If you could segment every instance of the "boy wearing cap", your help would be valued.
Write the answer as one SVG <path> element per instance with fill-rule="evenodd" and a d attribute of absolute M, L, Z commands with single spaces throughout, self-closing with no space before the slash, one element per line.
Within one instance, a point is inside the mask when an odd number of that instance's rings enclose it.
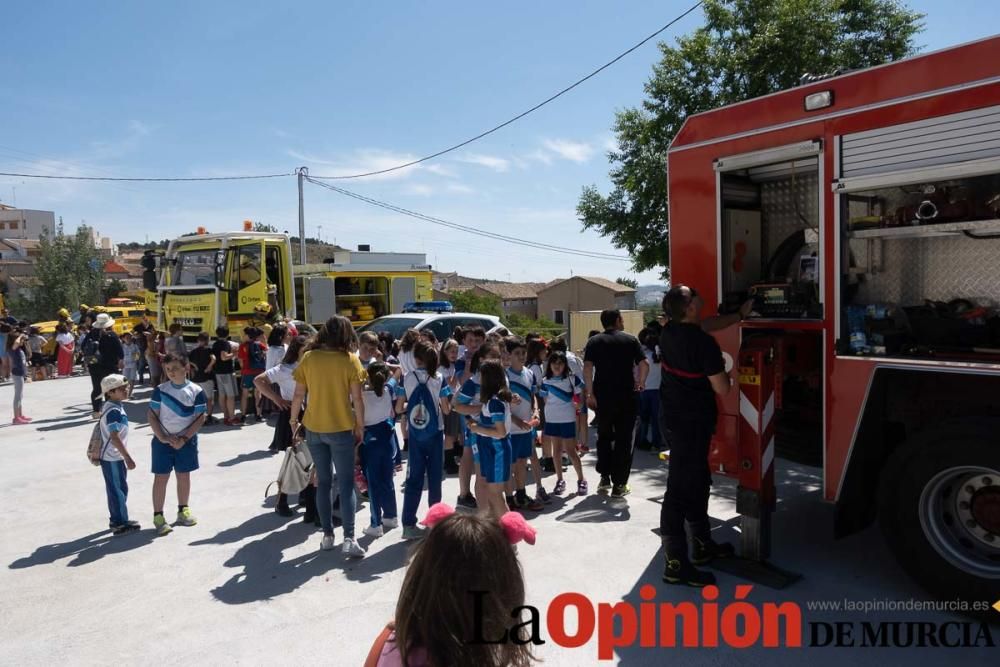
<path fill-rule="evenodd" d="M 105 402 L 102 409 L 100 423 L 102 442 L 100 453 L 100 463 L 105 483 L 109 513 L 109 527 L 115 537 L 139 530 L 140 526 L 138 522 L 129 520 L 126 504 L 128 492 L 127 471 L 135 469 L 136 465 L 127 449 L 129 422 L 122 404 L 129 392 L 129 383 L 121 374 L 111 374 L 101 379 L 101 388 Z"/>

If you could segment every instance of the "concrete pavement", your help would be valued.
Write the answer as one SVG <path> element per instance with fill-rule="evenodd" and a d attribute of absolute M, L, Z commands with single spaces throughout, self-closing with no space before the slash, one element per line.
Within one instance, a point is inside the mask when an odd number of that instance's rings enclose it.
<path fill-rule="evenodd" d="M 149 431 L 144 415 L 148 390 L 141 387 L 127 409 L 133 424 L 130 446 L 139 468 L 130 474 L 129 514 L 144 525 L 140 533 L 113 539 L 107 529 L 107 512 L 101 473 L 84 460 L 90 430 L 89 379 L 80 377 L 27 384 L 24 411 L 36 420 L 31 426 L 10 426 L 11 384 L 0 385 L 0 451 L 5 462 L 0 471 L 0 563 L 0 653 L 5 664 L 281 664 L 360 665 L 383 624 L 392 617 L 409 549 L 395 529 L 379 540 L 361 539 L 370 551 L 363 561 L 347 561 L 337 551 L 319 553 L 319 534 L 299 521 L 277 517 L 263 491 L 276 475 L 281 459 L 264 453 L 272 431 L 265 423 L 236 429 L 210 428 L 200 438 L 201 469 L 194 474 L 191 506 L 200 523 L 157 539 L 151 529 Z M 654 585 L 658 602 L 702 601 L 699 591 L 663 585 L 659 538 L 651 532 L 657 525 L 666 469 L 655 457 L 637 451 L 632 496 L 618 501 L 595 495 L 559 499 L 533 521 L 539 532 L 536 546 L 519 546 L 530 604 L 542 609 L 544 645 L 535 652 L 550 666 L 598 664 L 596 638 L 576 650 L 556 647 L 544 627 L 545 608 L 557 594 L 574 590 L 594 601 L 640 603 L 640 587 Z M 779 461 L 779 510 L 775 518 L 774 562 L 805 577 L 782 592 L 755 586 L 747 600 L 801 602 L 803 621 L 965 621 L 961 616 L 935 612 L 816 612 L 805 609 L 809 600 L 927 599 L 896 567 L 874 528 L 837 543 L 831 539 L 832 508 L 820 502 L 820 470 Z M 615 651 L 617 665 L 695 664 L 839 664 L 846 659 L 856 664 L 996 664 L 996 650 L 951 648 L 891 649 L 640 648 L 636 645 Z M 719 539 L 735 539 L 735 489 L 729 481 L 718 480 L 710 507 Z M 732 600 L 738 579 L 718 573 L 722 605 Z M 458 490 L 455 476 L 446 478 L 444 500 L 453 502 Z M 592 488 L 596 488 L 593 453 L 584 458 Z M 173 482 L 167 496 L 168 518 L 175 502 Z M 359 531 L 367 519 L 367 506 L 358 515 Z M 1000 628 L 993 627 L 994 641 L 1000 642 Z"/>

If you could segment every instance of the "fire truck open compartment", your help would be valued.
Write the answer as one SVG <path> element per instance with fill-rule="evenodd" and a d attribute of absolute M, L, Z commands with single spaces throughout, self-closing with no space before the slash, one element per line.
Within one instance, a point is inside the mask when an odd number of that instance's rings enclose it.
<path fill-rule="evenodd" d="M 779 319 L 821 316 L 819 283 L 821 269 L 819 172 L 817 155 L 726 171 L 720 174 L 721 279 L 723 308 L 731 311 L 750 296 L 757 296 L 757 315 Z"/>
<path fill-rule="evenodd" d="M 919 182 L 911 175 L 895 179 L 889 174 L 874 186 L 839 194 L 843 254 L 841 258 L 841 320 L 837 353 L 864 356 L 965 360 L 1000 361 L 1000 319 L 995 310 L 1000 303 L 1000 196 L 1000 159 L 994 172 L 961 177 L 948 174 L 948 168 L 936 177 L 932 167 Z"/>
<path fill-rule="evenodd" d="M 819 281 L 821 273 L 819 156 L 813 155 L 719 170 L 720 200 L 722 310 L 732 311 L 749 298 L 756 300 L 753 318 L 742 330 L 742 341 L 765 336 L 772 342 L 775 364 L 775 447 L 779 456 L 807 464 L 822 465 L 822 331 L 809 323 L 821 317 Z M 724 168 L 731 158 L 721 161 Z"/>

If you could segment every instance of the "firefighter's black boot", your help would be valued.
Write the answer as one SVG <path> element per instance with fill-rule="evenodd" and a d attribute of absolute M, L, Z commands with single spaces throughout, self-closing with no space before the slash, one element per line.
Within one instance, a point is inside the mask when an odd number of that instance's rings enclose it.
<path fill-rule="evenodd" d="M 718 543 L 710 538 L 702 539 L 695 537 L 692 541 L 692 551 L 691 562 L 696 565 L 704 565 L 717 558 L 729 558 L 735 556 L 735 549 L 733 545 L 729 543 Z"/>
<path fill-rule="evenodd" d="M 727 558 L 735 556 L 735 547 L 729 543 L 717 543 L 711 538 L 710 524 L 706 521 L 688 524 L 692 537 L 691 562 L 695 565 L 703 565 L 707 564 L 716 558 Z"/>
<path fill-rule="evenodd" d="M 665 567 L 663 575 L 663 581 L 670 584 L 684 585 L 696 587 L 703 587 L 707 585 L 714 585 L 717 581 L 712 573 L 696 569 L 688 559 L 687 550 L 687 542 L 685 537 L 668 537 L 664 537 L 665 553 Z"/>

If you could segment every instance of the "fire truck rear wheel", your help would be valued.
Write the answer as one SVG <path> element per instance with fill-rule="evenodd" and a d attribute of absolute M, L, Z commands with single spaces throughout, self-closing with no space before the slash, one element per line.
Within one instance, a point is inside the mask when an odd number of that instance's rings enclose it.
<path fill-rule="evenodd" d="M 942 599 L 987 600 L 991 604 L 1000 598 L 1000 421 L 993 419 L 967 419 L 919 433 L 899 447 L 888 460 L 882 474 L 879 514 L 881 529 L 891 550 L 902 567 L 926 589 Z"/>

